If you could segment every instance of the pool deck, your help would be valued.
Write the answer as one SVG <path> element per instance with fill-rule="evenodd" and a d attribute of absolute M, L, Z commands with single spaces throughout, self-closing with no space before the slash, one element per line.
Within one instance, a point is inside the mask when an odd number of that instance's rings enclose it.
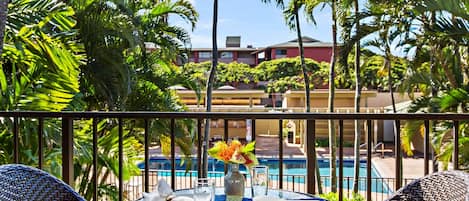
<path fill-rule="evenodd" d="M 393 154 L 393 145 L 387 144 L 384 150 L 384 154 L 378 153 L 374 153 L 372 157 L 373 164 L 383 178 L 395 178 L 395 160 Z M 277 136 L 258 135 L 256 138 L 256 153 L 257 157 L 268 158 L 278 158 L 279 152 L 279 144 Z M 415 157 L 403 157 L 403 178 L 418 178 L 424 176 L 424 161 L 422 156 L 417 154 Z M 284 158 L 305 158 L 306 155 L 302 146 L 295 144 L 290 144 L 285 140 L 283 143 L 283 154 Z M 317 153 L 319 158 L 329 158 L 329 151 L 328 147 L 317 147 Z M 353 147 L 344 147 L 344 158 L 353 159 Z M 150 156 L 162 156 L 160 147 L 152 147 L 150 151 Z M 366 155 L 366 151 L 364 148 L 361 152 L 362 159 L 365 159 Z M 175 153 L 180 153 L 178 148 Z M 196 150 L 192 153 L 196 156 Z"/>

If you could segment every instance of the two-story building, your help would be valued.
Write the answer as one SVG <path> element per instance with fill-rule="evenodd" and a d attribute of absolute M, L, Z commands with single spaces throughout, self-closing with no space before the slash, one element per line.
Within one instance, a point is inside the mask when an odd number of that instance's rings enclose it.
<path fill-rule="evenodd" d="M 289 58 L 296 57 L 300 55 L 298 45 L 298 38 L 293 40 L 278 44 L 269 46 L 264 48 L 261 48 L 253 53 L 259 62 L 282 58 Z M 324 42 L 308 37 L 302 37 L 305 58 L 309 58 L 319 62 L 329 62 L 331 58 L 333 44 Z"/>
<path fill-rule="evenodd" d="M 225 48 L 219 48 L 219 62 L 227 63 L 234 62 L 249 64 L 251 66 L 255 66 L 264 61 L 266 61 L 281 58 L 290 58 L 299 56 L 298 43 L 297 39 L 278 44 L 260 48 L 255 48 L 250 45 L 244 48 L 240 46 L 241 36 L 228 36 L 226 39 L 226 44 Z M 302 37 L 305 53 L 305 57 L 321 62 L 324 61 L 328 62 L 330 60 L 332 52 L 332 43 L 327 43 L 307 37 Z M 212 60 L 212 48 L 192 48 L 189 61 L 197 63 Z"/>

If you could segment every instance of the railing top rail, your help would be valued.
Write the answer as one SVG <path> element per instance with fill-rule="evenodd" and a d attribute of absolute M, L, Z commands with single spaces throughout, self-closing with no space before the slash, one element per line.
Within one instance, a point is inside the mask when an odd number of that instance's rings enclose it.
<path fill-rule="evenodd" d="M 185 118 L 202 119 L 206 118 L 219 119 L 297 119 L 320 120 L 463 120 L 469 120 L 469 113 L 395 113 L 381 113 L 377 114 L 361 113 L 302 113 L 246 112 L 162 112 L 140 111 L 127 111 L 123 112 L 111 111 L 107 112 L 103 111 L 75 112 L 53 112 L 31 111 L 0 111 L 0 116 L 5 117 L 54 118 L 71 118 L 75 119 L 86 118 L 134 118 L 147 119 L 156 118 L 172 118 L 181 119 Z"/>

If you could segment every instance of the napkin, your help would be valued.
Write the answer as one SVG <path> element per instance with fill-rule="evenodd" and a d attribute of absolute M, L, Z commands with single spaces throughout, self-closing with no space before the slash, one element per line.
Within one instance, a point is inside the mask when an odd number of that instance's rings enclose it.
<path fill-rule="evenodd" d="M 185 196 L 178 196 L 176 197 L 175 197 L 171 200 L 174 201 L 193 201 L 193 198 Z"/>
<path fill-rule="evenodd" d="M 158 182 L 157 187 L 157 191 L 152 192 L 148 193 L 144 192 L 143 195 L 143 200 L 146 201 L 166 201 L 168 197 L 173 195 L 174 194 L 171 188 L 168 184 L 164 179 L 160 179 Z"/>

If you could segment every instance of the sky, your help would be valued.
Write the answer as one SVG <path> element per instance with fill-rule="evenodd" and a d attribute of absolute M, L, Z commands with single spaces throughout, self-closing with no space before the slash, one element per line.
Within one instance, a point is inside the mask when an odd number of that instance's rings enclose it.
<path fill-rule="evenodd" d="M 225 47 L 225 42 L 226 36 L 241 36 L 241 47 L 245 47 L 249 45 L 256 47 L 264 47 L 270 45 L 281 43 L 297 38 L 296 32 L 289 29 L 285 23 L 282 15 L 282 11 L 273 4 L 265 4 L 258 0 L 219 0 L 218 21 L 218 34 L 217 39 L 218 43 L 218 47 Z M 194 31 L 191 32 L 190 26 L 180 19 L 174 17 L 170 18 L 170 22 L 186 28 L 190 32 L 192 47 L 202 48 L 203 47 L 211 48 L 212 44 L 211 38 L 212 32 L 213 0 L 191 0 L 199 13 L 199 20 Z M 300 15 L 301 23 L 302 35 L 311 37 L 324 42 L 331 42 L 332 38 L 331 33 L 331 26 L 332 22 L 330 13 L 330 9 L 327 7 L 321 10 L 317 9 L 315 12 L 316 25 L 306 22 L 304 15 Z"/>

